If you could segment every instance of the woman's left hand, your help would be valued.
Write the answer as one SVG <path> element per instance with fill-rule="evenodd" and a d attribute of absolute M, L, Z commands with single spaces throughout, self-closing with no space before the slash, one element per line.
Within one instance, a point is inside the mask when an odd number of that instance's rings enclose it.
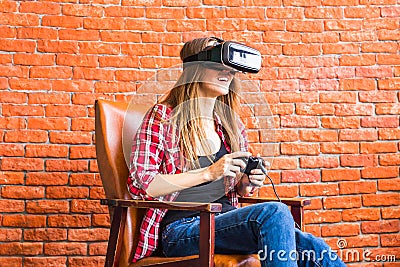
<path fill-rule="evenodd" d="M 258 168 L 252 170 L 248 178 L 251 186 L 261 187 L 263 185 L 266 178 L 266 176 L 262 171 L 262 170 Z M 264 160 L 263 161 L 264 168 L 270 167 L 269 166 L 269 162 L 268 162 Z"/>

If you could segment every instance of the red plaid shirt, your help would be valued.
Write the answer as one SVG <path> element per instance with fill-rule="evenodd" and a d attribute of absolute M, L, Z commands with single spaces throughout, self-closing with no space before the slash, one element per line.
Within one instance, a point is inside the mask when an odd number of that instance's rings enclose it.
<path fill-rule="evenodd" d="M 130 175 L 127 181 L 129 191 L 133 199 L 168 201 L 174 201 L 180 192 L 174 193 L 155 198 L 150 197 L 146 192 L 147 188 L 157 174 L 177 174 L 186 171 L 184 167 L 181 167 L 180 150 L 175 141 L 171 141 L 172 129 L 167 123 L 173 109 L 162 104 L 156 104 L 145 116 L 142 125 L 138 130 L 133 144 L 131 158 Z M 144 257 L 150 256 L 156 249 L 159 236 L 159 230 L 160 222 L 168 210 L 162 209 L 148 209 L 145 214 L 141 224 L 139 240 L 133 260 L 135 262 Z M 232 205 L 237 207 L 237 194 L 234 179 L 225 179 L 225 183 L 226 191 Z M 231 150 L 224 137 L 221 121 L 215 113 L 215 120 L 217 132 L 226 148 L 229 154 Z M 243 138 L 240 138 L 240 149 L 247 152 L 248 146 L 243 124 L 239 121 L 239 127 Z"/>

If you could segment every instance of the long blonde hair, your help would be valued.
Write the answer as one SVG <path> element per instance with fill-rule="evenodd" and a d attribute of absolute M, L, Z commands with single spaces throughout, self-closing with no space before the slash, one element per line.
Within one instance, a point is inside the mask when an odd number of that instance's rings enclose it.
<path fill-rule="evenodd" d="M 186 65 L 182 74 L 179 78 L 176 85 L 159 101 L 173 108 L 173 113 L 168 123 L 175 128 L 174 133 L 178 133 L 177 140 L 182 156 L 186 159 L 185 166 L 191 169 L 199 167 L 197 159 L 195 136 L 198 136 L 202 150 L 209 156 L 212 152 L 210 147 L 207 142 L 202 142 L 205 138 L 205 131 L 201 122 L 201 117 L 199 105 L 199 91 L 202 81 L 200 77 L 202 72 L 202 65 L 194 63 Z M 241 134 L 238 128 L 238 117 L 237 113 L 239 105 L 239 99 L 238 94 L 240 86 L 238 81 L 235 77 L 230 85 L 228 94 L 219 96 L 215 102 L 214 111 L 220 119 L 223 127 L 224 137 L 232 152 L 240 150 L 240 142 Z M 209 43 L 215 39 L 211 38 L 198 38 L 186 43 L 183 47 L 180 54 L 181 59 L 199 52 L 205 49 Z"/>

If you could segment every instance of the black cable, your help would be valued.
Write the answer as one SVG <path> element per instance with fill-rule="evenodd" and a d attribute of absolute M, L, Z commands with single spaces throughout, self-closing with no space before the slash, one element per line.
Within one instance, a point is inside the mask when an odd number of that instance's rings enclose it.
<path fill-rule="evenodd" d="M 277 198 L 280 202 L 282 202 L 279 196 L 276 191 L 274 183 L 270 176 L 268 175 L 267 171 L 264 166 L 260 165 L 262 171 L 267 177 L 271 182 L 273 189 L 274 192 Z"/>

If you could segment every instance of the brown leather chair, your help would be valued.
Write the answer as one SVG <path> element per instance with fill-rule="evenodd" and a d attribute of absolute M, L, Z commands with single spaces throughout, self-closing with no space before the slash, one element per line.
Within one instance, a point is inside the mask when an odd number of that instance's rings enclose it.
<path fill-rule="evenodd" d="M 110 217 L 112 221 L 111 226 L 107 252 L 105 266 L 127 266 L 131 267 L 140 266 L 197 266 L 201 267 L 212 266 L 220 267 L 237 266 L 259 267 L 260 265 L 257 255 L 224 255 L 214 254 L 214 213 L 221 211 L 221 205 L 214 203 L 203 204 L 197 203 L 181 206 L 155 201 L 144 201 L 132 200 L 128 192 L 126 183 L 128 175 L 128 169 L 124 154 L 129 157 L 132 139 L 140 124 L 149 106 L 139 105 L 131 105 L 125 103 L 102 100 L 97 100 L 95 104 L 96 116 L 95 125 L 96 148 L 99 170 L 106 196 L 100 203 L 109 206 Z M 145 210 L 150 207 L 172 209 L 190 209 L 200 211 L 201 229 L 201 234 L 199 247 L 200 251 L 199 255 L 184 257 L 169 257 L 153 256 L 145 258 L 135 263 L 131 262 L 136 245 L 138 241 L 139 229 Z M 303 206 L 309 204 L 308 200 L 285 199 L 281 200 L 290 207 L 293 216 L 298 225 L 302 226 Z M 255 203 L 273 200 L 262 198 L 239 198 L 240 203 Z M 129 122 L 124 126 L 125 119 Z"/>

